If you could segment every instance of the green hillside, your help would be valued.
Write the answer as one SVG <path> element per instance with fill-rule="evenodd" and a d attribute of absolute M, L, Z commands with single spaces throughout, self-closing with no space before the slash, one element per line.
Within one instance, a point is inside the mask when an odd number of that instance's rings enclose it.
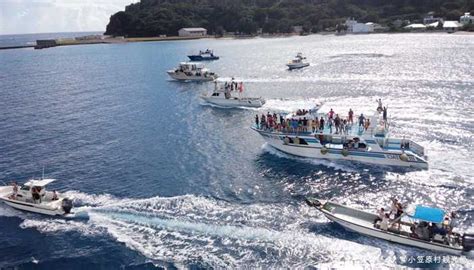
<path fill-rule="evenodd" d="M 363 22 L 375 22 L 387 24 L 396 19 L 407 19 L 411 21 L 421 21 L 426 14 L 431 11 L 435 12 L 435 16 L 443 17 L 449 20 L 457 20 L 465 12 L 474 11 L 474 0 L 454 0 L 450 1 L 430 0 L 398 0 L 394 1 L 376 0 L 352 0 L 348 1 L 340 0 L 141 0 L 140 2 L 127 6 L 125 10 L 112 15 L 105 34 L 111 35 L 137 37 L 157 36 L 161 34 L 172 35 L 177 35 L 177 30 L 183 27 L 205 27 L 210 33 L 217 34 L 223 31 L 251 34 L 256 32 L 261 27 L 265 33 L 286 33 L 291 31 L 293 25 L 302 25 L 307 32 L 317 32 L 329 27 L 333 27 L 348 17 L 353 17 Z"/>

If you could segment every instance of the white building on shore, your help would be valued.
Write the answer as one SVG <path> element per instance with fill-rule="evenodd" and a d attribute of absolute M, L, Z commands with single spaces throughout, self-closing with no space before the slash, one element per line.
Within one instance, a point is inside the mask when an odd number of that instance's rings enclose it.
<path fill-rule="evenodd" d="M 375 25 L 371 24 L 360 23 L 353 19 L 350 19 L 350 18 L 346 20 L 345 24 L 347 27 L 347 32 L 350 33 L 370 33 L 374 32 L 374 26 Z"/>
<path fill-rule="evenodd" d="M 448 31 L 446 32 L 451 33 L 457 31 L 459 29 L 460 25 L 457 21 L 445 21 L 443 24 L 443 30 Z"/>
<path fill-rule="evenodd" d="M 199 37 L 206 36 L 207 34 L 207 29 L 203 28 L 182 28 L 178 30 L 178 35 L 181 37 Z"/>

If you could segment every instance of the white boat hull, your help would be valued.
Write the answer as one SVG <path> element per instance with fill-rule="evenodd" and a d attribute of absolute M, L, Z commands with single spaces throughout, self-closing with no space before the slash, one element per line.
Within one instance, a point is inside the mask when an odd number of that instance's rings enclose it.
<path fill-rule="evenodd" d="M 6 200 L 2 199 L 5 203 L 6 204 L 12 207 L 20 210 L 32 212 L 51 216 L 62 215 L 66 214 L 62 209 L 61 207 L 55 209 L 53 208 L 47 208 L 43 207 L 39 204 L 36 205 L 22 202 L 21 204 L 17 202 L 13 202 L 12 200 Z"/>
<path fill-rule="evenodd" d="M 464 252 L 463 248 L 470 248 L 468 247 L 463 247 L 462 244 L 464 240 L 457 239 L 459 242 L 448 244 L 415 238 L 411 237 L 406 230 L 410 224 L 403 224 L 405 228 L 401 228 L 401 231 L 394 232 L 390 230 L 386 231 L 379 228 L 374 225 L 377 218 L 377 215 L 350 207 L 327 201 L 322 201 L 312 198 L 307 198 L 306 200 L 307 204 L 315 208 L 326 216 L 330 220 L 337 223 L 346 229 L 352 231 L 365 235 L 382 239 L 392 242 L 415 247 L 456 255 L 460 255 Z"/>
<path fill-rule="evenodd" d="M 216 79 L 218 77 L 215 75 L 204 75 L 200 76 L 192 75 L 186 75 L 185 73 L 172 71 L 167 71 L 168 75 L 175 80 L 184 81 L 212 81 Z"/>
<path fill-rule="evenodd" d="M 374 227 L 371 222 L 370 227 L 359 224 L 356 222 L 351 222 L 348 218 L 348 221 L 338 216 L 337 214 L 335 215 L 323 208 L 315 207 L 320 211 L 330 220 L 335 222 L 343 227 L 348 230 L 359 233 L 365 235 L 374 237 L 386 240 L 392 242 L 404 245 L 410 246 L 446 253 L 456 255 L 461 255 L 463 251 L 462 247 L 457 247 L 449 246 L 437 243 L 426 241 L 394 233 L 389 231 L 385 231 Z"/>
<path fill-rule="evenodd" d="M 2 201 L 6 204 L 16 209 L 52 216 L 68 214 L 64 210 L 62 205 L 64 198 L 59 198 L 53 201 L 49 200 L 45 202 L 41 203 L 34 203 L 29 201 L 13 199 L 12 200 L 11 196 L 13 192 L 13 186 L 2 186 L 0 189 L 0 201 Z"/>
<path fill-rule="evenodd" d="M 306 67 L 307 67 L 311 64 L 307 63 L 299 63 L 295 64 L 287 64 L 287 65 L 290 70 L 295 69 L 300 69 Z"/>
<path fill-rule="evenodd" d="M 374 228 L 369 228 L 353 223 L 343 220 L 332 215 L 327 213 L 323 212 L 328 219 L 337 223 L 347 229 L 355 232 L 369 236 L 378 238 L 397 243 L 435 251 L 457 255 L 461 255 L 463 251 L 458 248 L 452 248 L 445 246 L 438 245 L 428 242 L 411 238 L 401 236 Z"/>
<path fill-rule="evenodd" d="M 242 98 L 243 99 L 235 98 L 224 99 L 222 98 L 215 98 L 207 96 L 201 96 L 202 99 L 208 103 L 224 107 L 250 107 L 257 108 L 263 106 L 265 102 L 264 100 L 255 98 L 256 99 Z"/>
<path fill-rule="evenodd" d="M 356 150 L 349 150 L 347 156 L 342 155 L 342 149 L 329 149 L 327 153 L 323 154 L 321 150 L 323 146 L 295 145 L 290 145 L 284 144 L 280 136 L 284 136 L 283 134 L 279 136 L 275 134 L 263 132 L 259 130 L 253 129 L 261 134 L 265 141 L 271 146 L 285 153 L 299 157 L 332 160 L 342 160 L 353 161 L 371 164 L 391 166 L 407 167 L 423 169 L 428 169 L 428 163 L 421 161 L 413 156 L 409 155 L 409 160 L 407 161 L 400 160 L 401 153 L 391 152 L 376 152 Z"/>

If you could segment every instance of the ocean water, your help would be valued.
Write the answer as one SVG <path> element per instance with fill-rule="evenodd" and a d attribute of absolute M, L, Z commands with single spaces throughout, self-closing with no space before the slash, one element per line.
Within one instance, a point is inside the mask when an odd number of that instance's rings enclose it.
<path fill-rule="evenodd" d="M 204 40 L 58 47 L 44 50 L 25 49 L 0 51 L 0 181 L 23 180 L 42 174 L 59 180 L 51 186 L 74 199 L 78 217 L 73 219 L 52 218 L 18 211 L 0 204 L 0 267 L 17 267 L 21 269 L 151 269 L 155 267 L 170 268 L 298 268 L 309 267 L 370 268 L 374 269 L 429 266 L 433 268 L 473 269 L 473 254 L 457 257 L 391 243 L 346 231 L 303 203 L 304 197 L 309 195 L 334 200 L 367 210 L 388 205 L 390 197 L 396 196 L 403 201 L 441 207 L 459 212 L 460 231 L 473 231 L 474 203 L 473 137 L 474 133 L 474 36 L 439 34 L 379 34 L 336 36 L 311 35 L 307 37 Z M 373 111 L 379 97 L 388 105 L 393 135 L 410 138 L 424 146 L 429 156 L 430 170 L 416 171 L 349 163 L 306 159 L 289 156 L 266 145 L 261 137 L 250 129 L 255 114 L 309 108 L 316 102 L 323 102 L 322 111 L 334 110 L 345 114 L 351 107 L 356 113 Z M 246 95 L 266 97 L 267 103 L 259 110 L 225 109 L 208 106 L 199 100 L 199 95 L 212 89 L 212 83 L 182 83 L 171 81 L 165 72 L 186 59 L 187 53 L 211 47 L 222 59 L 205 64 L 222 77 L 234 76 L 246 81 Z M 284 65 L 298 52 L 303 52 L 311 63 L 309 68 L 289 72 Z M 409 263 L 407 259 L 415 256 L 443 256 L 440 264 Z"/>

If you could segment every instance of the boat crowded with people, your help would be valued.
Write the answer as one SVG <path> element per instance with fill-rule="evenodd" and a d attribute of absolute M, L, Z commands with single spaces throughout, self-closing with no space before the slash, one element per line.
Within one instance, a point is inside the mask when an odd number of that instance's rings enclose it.
<path fill-rule="evenodd" d="M 217 75 L 206 68 L 201 64 L 197 63 L 193 63 L 181 62 L 176 69 L 167 71 L 168 75 L 172 78 L 176 80 L 183 81 L 212 81 L 216 79 Z"/>
<path fill-rule="evenodd" d="M 199 53 L 197 54 L 188 55 L 188 58 L 192 61 L 203 61 L 218 60 L 219 58 L 219 57 L 215 55 L 213 51 L 209 49 L 204 50 L 206 51 L 199 51 Z"/>
<path fill-rule="evenodd" d="M 273 147 L 283 152 L 300 157 L 321 159 L 354 161 L 372 164 L 394 166 L 408 167 L 424 169 L 428 169 L 428 160 L 423 147 L 412 140 L 405 138 L 394 138 L 390 136 L 390 123 L 387 118 L 387 107 L 381 107 L 381 100 L 379 106 L 372 116 L 368 117 L 361 114 L 355 119 L 355 113 L 350 109 L 347 117 L 336 113 L 332 109 L 327 113 L 312 114 L 307 117 L 289 118 L 269 113 L 255 116 L 255 123 L 251 128 L 257 132 Z"/>
<path fill-rule="evenodd" d="M 6 204 L 14 208 L 26 211 L 52 216 L 69 214 L 73 206 L 72 200 L 62 196 L 54 190 L 52 191 L 47 191 L 46 186 L 56 180 L 53 179 L 44 179 L 36 180 L 32 179 L 20 186 L 13 182 L 12 184 L 3 186 L 0 187 L 0 201 L 2 201 Z"/>
<path fill-rule="evenodd" d="M 309 63 L 304 60 L 306 60 L 306 56 L 305 58 L 302 53 L 297 53 L 296 57 L 287 64 L 287 67 L 290 69 L 288 70 L 299 69 L 306 67 L 310 65 Z"/>
<path fill-rule="evenodd" d="M 240 107 L 250 107 L 257 108 L 262 106 L 265 104 L 265 100 L 260 97 L 246 97 L 244 94 L 244 84 L 242 81 L 238 81 L 232 78 L 230 81 L 222 80 L 214 80 L 214 88 L 212 92 L 208 94 L 201 95 L 201 99 L 207 102 L 207 103 L 223 107 L 233 108 Z"/>
<path fill-rule="evenodd" d="M 386 240 L 397 243 L 454 255 L 459 255 L 474 249 L 474 234 L 463 233 L 463 234 L 456 232 L 452 225 L 454 216 L 453 214 L 448 214 L 442 209 L 416 205 L 409 206 L 405 211 L 397 211 L 386 212 L 382 207 L 377 214 L 368 212 L 330 201 L 322 200 L 315 198 L 306 198 L 306 203 L 310 206 L 314 207 L 325 215 L 328 219 L 337 223 L 346 229 L 370 236 Z M 398 216 L 392 212 L 399 212 Z"/>

